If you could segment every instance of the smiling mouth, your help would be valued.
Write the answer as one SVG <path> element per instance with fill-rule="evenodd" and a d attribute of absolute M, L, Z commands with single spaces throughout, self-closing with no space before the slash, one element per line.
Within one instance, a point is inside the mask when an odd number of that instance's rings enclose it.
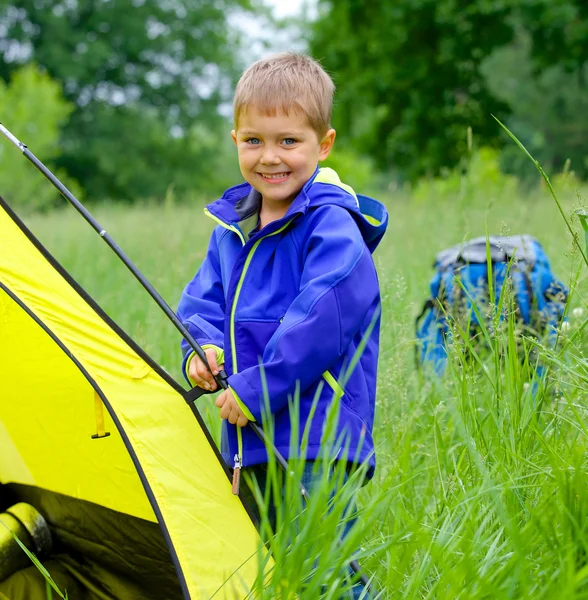
<path fill-rule="evenodd" d="M 280 173 L 258 173 L 259 176 L 266 181 L 274 183 L 278 183 L 285 180 L 290 176 L 291 172 L 282 172 Z"/>

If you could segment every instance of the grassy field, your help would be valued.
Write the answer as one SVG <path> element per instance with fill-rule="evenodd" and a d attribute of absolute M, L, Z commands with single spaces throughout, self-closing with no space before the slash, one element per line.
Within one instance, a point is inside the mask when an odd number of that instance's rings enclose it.
<path fill-rule="evenodd" d="M 375 478 L 361 492 L 363 565 L 378 581 L 382 598 L 588 598 L 588 551 L 587 402 L 588 376 L 586 334 L 581 331 L 551 362 L 548 387 L 533 398 L 526 374 L 513 363 L 506 336 L 497 348 L 490 376 L 460 364 L 458 355 L 442 381 L 419 374 L 414 365 L 414 321 L 427 294 L 435 252 L 464 239 L 483 235 L 528 233 L 538 238 L 551 258 L 554 272 L 572 288 L 570 307 L 571 332 L 576 331 L 588 314 L 588 276 L 556 205 L 544 188 L 527 196 L 513 195 L 511 187 L 467 184 L 456 194 L 431 187 L 428 193 L 390 193 L 385 199 L 390 213 L 390 226 L 376 257 L 383 298 L 382 337 L 375 433 L 378 467 Z M 70 207 L 60 211 L 27 219 L 27 224 L 100 304 L 143 348 L 179 379 L 179 336 L 106 245 Z M 183 286 L 199 267 L 213 223 L 202 214 L 202 204 L 184 205 L 169 203 L 163 206 L 96 207 L 94 215 L 175 309 Z M 308 565 L 338 552 L 319 547 L 314 538 L 306 541 Z M 568 216 L 579 201 L 574 190 L 556 190 Z M 293 572 L 294 566 L 282 565 L 282 579 Z M 280 595 L 288 598 L 294 590 L 286 584 Z"/>

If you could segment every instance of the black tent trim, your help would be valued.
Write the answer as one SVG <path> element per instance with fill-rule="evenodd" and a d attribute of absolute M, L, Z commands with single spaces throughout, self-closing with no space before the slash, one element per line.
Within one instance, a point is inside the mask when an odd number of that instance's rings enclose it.
<path fill-rule="evenodd" d="M 189 600 L 190 596 L 182 569 L 166 525 L 148 481 L 127 435 L 110 403 L 100 388 L 83 366 L 62 342 L 37 316 L 28 306 L 0 281 L 0 288 L 41 327 L 53 341 L 72 361 L 100 397 L 114 422 L 137 471 L 147 496 L 157 518 L 170 553 L 184 597 Z"/>
<path fill-rule="evenodd" d="M 87 303 L 114 332 L 120 337 L 164 380 L 183 397 L 186 391 L 176 380 L 155 361 L 114 321 L 110 317 L 88 293 L 41 243 L 15 213 L 4 199 L 0 195 L 0 205 L 7 213 L 29 240 L 50 264 Z M 229 480 L 231 480 L 232 476 L 207 427 L 193 402 L 188 404 L 198 421 L 207 439 Z"/>

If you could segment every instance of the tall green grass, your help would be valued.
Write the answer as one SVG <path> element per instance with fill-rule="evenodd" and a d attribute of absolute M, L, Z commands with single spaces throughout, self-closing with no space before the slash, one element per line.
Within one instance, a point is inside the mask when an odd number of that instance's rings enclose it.
<path fill-rule="evenodd" d="M 389 230 L 375 256 L 383 297 L 380 365 L 375 431 L 378 465 L 374 479 L 359 492 L 360 523 L 343 546 L 331 545 L 337 518 L 327 518 L 322 491 L 316 500 L 324 509 L 308 509 L 298 535 L 288 532 L 275 545 L 276 567 L 264 597 L 336 597 L 342 570 L 356 549 L 367 574 L 376 579 L 381 598 L 534 598 L 588 598 L 587 358 L 588 272 L 563 218 L 544 185 L 528 196 L 517 195 L 512 186 L 466 181 L 458 193 L 431 184 L 428 196 L 399 192 L 385 198 L 390 214 Z M 491 346 L 484 369 L 467 360 L 456 343 L 446 375 L 441 380 L 416 370 L 414 359 L 414 319 L 427 295 L 433 257 L 440 249 L 486 232 L 493 234 L 528 233 L 538 238 L 551 258 L 554 272 L 570 286 L 569 327 L 555 350 L 538 347 L 539 358 L 549 367 L 546 382 L 534 390 L 531 365 L 519 363 L 514 329 L 508 321 Z M 150 354 L 180 380 L 179 335 L 106 246 L 72 209 L 68 208 L 28 220 L 29 226 L 100 304 Z M 204 217 L 201 205 L 168 204 L 164 206 L 97 207 L 94 214 L 173 307 L 203 257 L 213 223 Z M 577 230 L 574 214 L 583 193 L 563 185 L 557 191 L 562 210 Z M 214 431 L 218 433 L 218 419 L 210 398 L 201 405 Z M 290 543 L 290 553 L 280 552 Z"/>

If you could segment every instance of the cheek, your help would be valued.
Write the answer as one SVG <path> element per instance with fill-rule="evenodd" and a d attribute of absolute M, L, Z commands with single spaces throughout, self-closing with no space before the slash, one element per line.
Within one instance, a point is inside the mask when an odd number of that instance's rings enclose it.
<path fill-rule="evenodd" d="M 251 164 L 255 164 L 259 160 L 259 156 L 261 152 L 260 148 L 253 146 L 245 146 L 239 149 L 239 160 Z"/>
<path fill-rule="evenodd" d="M 318 154 L 311 152 L 305 152 L 297 156 L 295 160 L 291 164 L 291 166 L 297 169 L 306 177 L 310 176 L 314 171 L 318 162 Z"/>
<path fill-rule="evenodd" d="M 239 153 L 238 158 L 238 162 L 240 171 L 243 177 L 246 179 L 248 178 L 250 173 L 252 169 L 252 166 L 248 160 L 243 156 Z"/>
<path fill-rule="evenodd" d="M 246 168 L 250 168 L 256 164 L 257 160 L 256 156 L 254 151 L 248 150 L 239 150 L 238 155 L 239 164 L 242 169 Z"/>
<path fill-rule="evenodd" d="M 298 169 L 304 169 L 313 163 L 314 158 L 313 154 L 306 151 L 299 151 L 301 152 L 291 153 L 289 157 L 286 157 L 286 162 L 290 163 L 292 167 L 296 167 Z"/>

